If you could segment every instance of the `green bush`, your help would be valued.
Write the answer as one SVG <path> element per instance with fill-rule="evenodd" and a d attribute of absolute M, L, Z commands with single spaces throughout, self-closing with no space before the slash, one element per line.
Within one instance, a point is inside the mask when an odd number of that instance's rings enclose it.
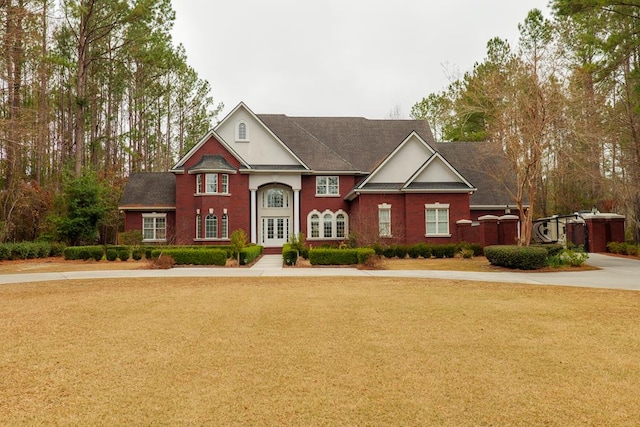
<path fill-rule="evenodd" d="M 420 254 L 419 245 L 411 245 L 413 246 L 409 246 L 407 252 L 410 258 L 415 259 L 419 258 L 420 256 Z"/>
<path fill-rule="evenodd" d="M 144 255 L 144 250 L 140 248 L 137 248 L 132 251 L 132 258 L 136 261 L 137 261 L 141 260 Z"/>
<path fill-rule="evenodd" d="M 101 260 L 104 255 L 104 246 L 69 246 L 64 249 L 63 253 L 65 260 L 85 260 L 93 259 L 97 261 Z"/>
<path fill-rule="evenodd" d="M 283 245 L 282 251 L 283 261 L 285 265 L 294 265 L 297 263 L 298 255 L 298 250 L 294 249 L 291 244 L 288 243 Z"/>
<path fill-rule="evenodd" d="M 116 249 L 112 248 L 107 248 L 105 252 L 105 256 L 108 262 L 109 261 L 114 261 L 117 259 L 118 255 L 118 253 Z"/>
<path fill-rule="evenodd" d="M 530 247 L 536 247 L 545 249 L 547 252 L 549 257 L 555 256 L 560 254 L 564 249 L 563 245 L 559 244 L 533 244 L 535 245 L 530 245 Z"/>
<path fill-rule="evenodd" d="M 455 257 L 456 251 L 456 244 L 437 244 L 431 246 L 432 255 L 436 258 L 451 258 Z"/>
<path fill-rule="evenodd" d="M 397 258 L 402 259 L 406 258 L 408 253 L 408 247 L 404 245 L 395 245 L 394 248 L 394 254 Z"/>
<path fill-rule="evenodd" d="M 177 265 L 217 265 L 224 266 L 229 255 L 225 249 L 214 249 L 204 248 L 200 249 L 186 248 L 163 248 L 161 249 L 154 249 L 151 253 L 151 258 L 156 259 L 162 254 L 172 257 Z"/>
<path fill-rule="evenodd" d="M 356 248 L 357 254 L 357 260 L 358 264 L 363 264 L 367 263 L 370 258 L 376 256 L 375 251 L 374 249 L 370 248 L 358 248 L 357 250 Z"/>
<path fill-rule="evenodd" d="M 50 256 L 54 257 L 58 257 L 63 256 L 64 250 L 66 246 L 62 243 L 56 242 L 54 242 L 50 244 Z"/>
<path fill-rule="evenodd" d="M 463 250 L 468 249 L 473 251 L 473 256 L 482 256 L 483 254 L 483 249 L 481 245 L 477 243 L 473 243 L 461 242 L 457 244 L 456 245 L 456 253 L 461 253 Z"/>
<path fill-rule="evenodd" d="M 428 259 L 432 257 L 432 250 L 431 246 L 424 243 L 420 243 L 416 245 L 416 247 L 421 257 Z"/>
<path fill-rule="evenodd" d="M 547 265 L 548 251 L 542 247 L 529 247 L 510 245 L 496 245 L 494 246 L 488 246 L 484 248 L 484 252 L 489 262 L 493 265 L 500 266 L 513 269 L 530 270 L 541 268 Z"/>
<path fill-rule="evenodd" d="M 254 261 L 258 257 L 262 254 L 263 250 L 262 246 L 255 245 L 251 245 L 245 247 L 240 250 L 240 265 L 245 265 L 250 263 Z"/>
<path fill-rule="evenodd" d="M 9 260 L 11 256 L 11 249 L 9 244 L 3 243 L 5 244 L 0 244 L 0 260 Z"/>
<path fill-rule="evenodd" d="M 129 247 L 122 247 L 124 248 L 119 248 L 117 251 L 117 255 L 120 260 L 123 261 L 128 261 L 131 256 L 131 251 Z"/>
<path fill-rule="evenodd" d="M 330 249 L 318 248 L 309 250 L 309 260 L 312 265 L 354 265 L 358 263 L 358 249 Z"/>

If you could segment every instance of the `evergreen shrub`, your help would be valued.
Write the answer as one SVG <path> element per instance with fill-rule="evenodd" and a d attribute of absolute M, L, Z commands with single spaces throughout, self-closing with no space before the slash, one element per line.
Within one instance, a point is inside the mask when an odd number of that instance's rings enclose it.
<path fill-rule="evenodd" d="M 544 247 L 531 246 L 527 247 L 512 245 L 495 245 L 485 247 L 484 252 L 489 262 L 493 265 L 514 269 L 529 270 L 538 269 L 547 265 L 548 251 Z"/>

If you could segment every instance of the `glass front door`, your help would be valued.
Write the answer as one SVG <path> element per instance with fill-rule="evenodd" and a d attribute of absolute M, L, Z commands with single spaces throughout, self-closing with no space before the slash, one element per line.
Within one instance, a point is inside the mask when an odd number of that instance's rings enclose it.
<path fill-rule="evenodd" d="M 262 219 L 262 245 L 266 247 L 281 246 L 288 241 L 289 231 L 289 217 L 267 217 Z"/>

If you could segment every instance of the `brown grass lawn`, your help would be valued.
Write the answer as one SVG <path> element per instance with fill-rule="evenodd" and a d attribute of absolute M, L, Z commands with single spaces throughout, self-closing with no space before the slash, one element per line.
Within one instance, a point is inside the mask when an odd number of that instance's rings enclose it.
<path fill-rule="evenodd" d="M 622 291 L 410 279 L 370 278 L 190 278 L 52 282 L 0 286 L 0 425 L 366 425 L 377 426 L 400 425 L 477 426 L 530 425 L 632 426 L 640 424 L 640 325 L 640 294 Z"/>

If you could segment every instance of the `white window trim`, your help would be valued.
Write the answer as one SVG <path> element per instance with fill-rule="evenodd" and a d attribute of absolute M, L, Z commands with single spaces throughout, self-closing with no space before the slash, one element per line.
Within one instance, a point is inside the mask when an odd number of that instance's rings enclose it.
<path fill-rule="evenodd" d="M 334 212 L 328 209 L 321 212 L 315 209 L 307 214 L 307 235 L 306 239 L 314 241 L 322 240 L 335 241 L 339 241 L 347 239 L 349 232 L 349 217 L 347 213 L 341 209 Z M 337 217 L 341 213 L 344 217 L 344 237 L 337 237 Z M 324 221 L 327 214 L 331 215 L 331 223 L 332 227 L 331 232 L 331 236 L 325 238 L 324 227 Z M 318 215 L 318 225 L 319 237 L 312 237 L 312 215 Z"/>
<path fill-rule="evenodd" d="M 340 197 L 340 181 L 338 175 L 323 175 L 319 176 L 316 176 L 316 197 Z M 337 181 L 337 188 L 335 193 L 329 193 L 329 179 L 334 177 Z M 326 182 L 323 186 L 325 193 L 318 192 L 319 186 L 319 181 L 321 178 L 325 178 Z"/>
<path fill-rule="evenodd" d="M 378 205 L 378 223 L 379 237 L 388 238 L 393 237 L 392 230 L 392 224 L 391 209 L 392 205 L 385 203 Z M 381 220 L 380 213 L 383 211 L 388 211 L 388 233 L 383 234 L 381 228 Z"/>
<path fill-rule="evenodd" d="M 434 204 L 425 204 L 425 237 L 451 237 L 450 230 L 450 204 L 444 204 L 436 203 Z M 427 233 L 427 210 L 436 210 L 436 231 L 438 228 L 438 211 L 443 210 L 447 211 L 447 229 L 446 233 Z"/>
<path fill-rule="evenodd" d="M 239 120 L 235 127 L 235 141 L 238 142 L 249 142 L 250 138 L 249 131 L 249 126 L 247 122 L 243 120 Z M 241 124 L 244 124 L 245 128 L 245 138 L 240 138 L 240 128 Z"/>
<path fill-rule="evenodd" d="M 167 217 L 166 213 L 151 213 L 149 214 L 142 214 L 142 232 L 144 237 L 144 232 L 145 228 L 144 225 L 145 219 L 153 219 L 153 225 L 154 223 L 153 232 L 154 236 L 150 239 L 143 239 L 144 242 L 167 242 L 167 222 L 166 217 Z M 165 238 L 157 238 L 156 234 L 157 230 L 156 221 L 158 219 L 164 219 L 164 223 L 165 225 L 164 230 Z"/>
<path fill-rule="evenodd" d="M 216 195 L 229 196 L 232 194 L 229 192 L 230 186 L 229 174 L 223 173 L 219 173 L 209 172 L 207 173 L 201 173 L 196 175 L 196 190 L 194 194 L 196 196 L 207 196 Z M 208 192 L 209 189 L 207 185 L 207 176 L 215 176 L 216 183 L 215 192 Z"/>

